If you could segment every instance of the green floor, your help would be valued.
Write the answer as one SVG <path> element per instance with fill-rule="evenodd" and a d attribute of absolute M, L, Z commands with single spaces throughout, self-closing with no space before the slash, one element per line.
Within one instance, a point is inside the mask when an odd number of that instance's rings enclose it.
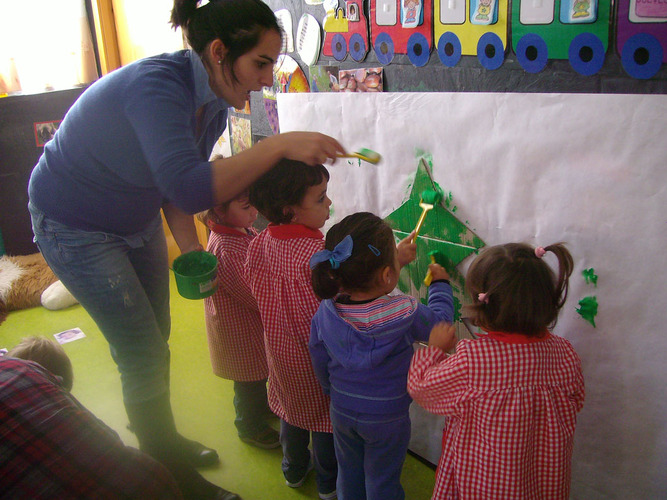
<path fill-rule="evenodd" d="M 172 275 L 172 335 L 170 343 L 172 354 L 172 402 L 179 430 L 186 436 L 200 441 L 217 450 L 221 458 L 221 465 L 201 472 L 207 479 L 239 494 L 246 500 L 272 500 L 317 498 L 314 476 L 310 476 L 307 482 L 299 489 L 291 489 L 286 486 L 280 469 L 281 449 L 264 451 L 244 444 L 237 437 L 233 423 L 232 382 L 213 376 L 209 361 L 204 322 L 203 302 L 184 299 L 177 294 Z M 73 393 L 81 403 L 119 433 L 122 440 L 130 446 L 137 446 L 136 437 L 126 429 L 127 419 L 122 402 L 119 376 L 108 350 L 108 345 L 97 327 L 80 305 L 59 311 L 50 311 L 40 307 L 10 313 L 8 318 L 0 327 L 0 347 L 10 348 L 24 336 L 35 335 L 52 337 L 54 333 L 75 327 L 81 327 L 87 338 L 68 343 L 63 346 L 73 362 L 75 379 Z M 402 480 L 407 500 L 430 499 L 434 482 L 434 470 L 408 454 L 403 471 Z"/>

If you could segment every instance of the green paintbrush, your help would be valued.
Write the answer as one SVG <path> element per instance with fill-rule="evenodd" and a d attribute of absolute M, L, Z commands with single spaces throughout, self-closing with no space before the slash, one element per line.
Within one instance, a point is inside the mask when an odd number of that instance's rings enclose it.
<path fill-rule="evenodd" d="M 373 150 L 363 148 L 358 151 L 353 153 L 343 154 L 336 155 L 339 157 L 358 158 L 372 164 L 377 164 L 381 159 L 381 155 Z"/>

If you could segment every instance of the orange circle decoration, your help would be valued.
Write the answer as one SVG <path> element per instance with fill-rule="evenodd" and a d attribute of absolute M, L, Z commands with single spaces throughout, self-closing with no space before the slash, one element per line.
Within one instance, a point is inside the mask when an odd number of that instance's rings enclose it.
<path fill-rule="evenodd" d="M 276 68 L 274 72 L 274 90 L 279 93 L 281 92 L 286 93 L 309 92 L 310 89 L 307 77 L 293 58 L 287 55 L 280 55 L 276 64 Z"/>

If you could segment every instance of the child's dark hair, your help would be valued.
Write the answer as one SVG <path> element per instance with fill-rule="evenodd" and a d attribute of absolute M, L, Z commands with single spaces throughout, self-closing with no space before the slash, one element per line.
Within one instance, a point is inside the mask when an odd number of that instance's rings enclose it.
<path fill-rule="evenodd" d="M 353 246 L 351 256 L 334 269 L 329 261 L 320 262 L 312 269 L 312 286 L 317 296 L 321 299 L 333 298 L 342 289 L 348 291 L 357 290 L 361 291 L 371 288 L 376 285 L 377 271 L 387 266 L 392 266 L 395 258 L 396 244 L 391 227 L 376 215 L 366 212 L 360 212 L 348 216 L 330 228 L 326 235 L 325 242 L 325 249 L 332 251 L 348 235 L 352 236 Z"/>
<path fill-rule="evenodd" d="M 225 202 L 219 204 L 207 210 L 195 214 L 196 218 L 203 224 L 208 227 L 210 222 L 216 224 L 221 222 L 216 211 L 220 211 L 225 214 L 229 207 L 232 202 L 243 198 L 248 196 L 248 190 L 235 197 Z"/>
<path fill-rule="evenodd" d="M 546 328 L 552 328 L 557 322 L 559 312 L 567 298 L 569 278 L 573 269 L 573 258 L 562 242 L 542 248 L 535 249 L 524 243 L 510 243 L 491 247 L 482 251 L 470 267 L 466 277 L 466 288 L 473 298 L 473 304 L 465 306 L 466 314 L 476 326 L 492 331 L 515 332 L 530 336 L 540 335 Z M 559 272 L 557 277 L 542 257 L 546 251 L 556 254 L 559 265 Z"/>
<path fill-rule="evenodd" d="M 258 43 L 262 35 L 270 29 L 282 36 L 282 31 L 271 8 L 261 0 L 212 0 L 198 9 L 199 0 L 174 0 L 170 21 L 174 29 L 180 26 L 187 39 L 188 43 L 197 54 L 201 55 L 208 44 L 215 39 L 220 39 L 228 51 L 222 63 L 229 69 L 234 80 L 238 81 L 234 71 L 234 63 L 241 56 L 254 48 Z"/>
<path fill-rule="evenodd" d="M 33 361 L 39 364 L 53 375 L 61 377 L 62 381 L 62 386 L 68 391 L 72 390 L 73 382 L 73 370 L 71 361 L 64 350 L 61 345 L 45 337 L 31 336 L 22 339 L 17 345 L 8 351 L 8 356 Z"/>
<path fill-rule="evenodd" d="M 300 205 L 309 187 L 318 185 L 330 178 L 328 170 L 322 165 L 310 166 L 297 160 L 282 159 L 269 171 L 252 184 L 249 191 L 249 202 L 270 222 L 276 224 L 283 224 L 290 223 L 294 214 L 285 208 L 294 205 Z"/>

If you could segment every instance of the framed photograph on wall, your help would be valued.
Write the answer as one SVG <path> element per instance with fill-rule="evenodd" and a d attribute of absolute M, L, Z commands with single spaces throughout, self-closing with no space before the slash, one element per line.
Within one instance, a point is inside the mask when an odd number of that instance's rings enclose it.
<path fill-rule="evenodd" d="M 52 139 L 56 131 L 59 127 L 62 121 L 61 119 L 56 121 L 42 122 L 36 122 L 33 124 L 36 143 L 36 147 L 43 147 L 46 143 Z"/>

